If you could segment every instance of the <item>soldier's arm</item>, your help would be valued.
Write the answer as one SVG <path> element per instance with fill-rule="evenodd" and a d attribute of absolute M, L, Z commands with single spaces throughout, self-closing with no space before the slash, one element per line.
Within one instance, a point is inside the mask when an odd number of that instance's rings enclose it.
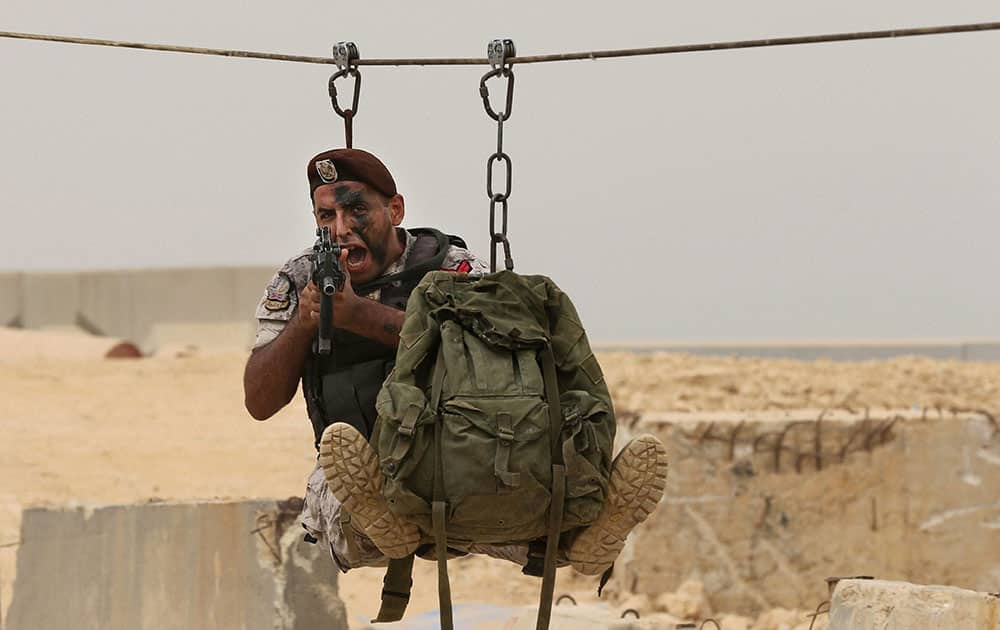
<path fill-rule="evenodd" d="M 291 401 L 297 390 L 305 361 L 309 355 L 316 328 L 308 323 L 301 321 L 299 317 L 293 317 L 276 338 L 268 344 L 254 350 L 248 359 L 244 374 L 245 405 L 251 416 L 258 420 L 265 420 L 269 418 Z"/>
<path fill-rule="evenodd" d="M 309 328 L 299 323 L 298 318 L 294 318 L 271 343 L 254 350 L 247 361 L 244 376 L 245 406 L 251 416 L 258 420 L 265 420 L 269 418 L 291 401 L 297 390 L 304 363 L 309 354 L 315 328 Z"/>
<path fill-rule="evenodd" d="M 275 292 L 269 292 L 258 309 L 259 323 L 257 344 L 247 362 L 244 374 L 245 405 L 251 416 L 258 420 L 266 420 L 291 401 L 297 390 L 305 362 L 310 355 L 311 345 L 316 334 L 318 319 L 313 316 L 313 310 L 318 311 L 318 291 L 311 282 L 300 294 L 296 295 L 289 279 L 287 286 L 281 284 L 282 279 L 280 273 L 269 288 Z M 280 332 L 274 333 L 279 326 Z"/>
<path fill-rule="evenodd" d="M 393 348 L 398 347 L 399 341 L 399 334 L 404 322 L 405 312 L 372 300 L 354 297 L 355 301 L 350 307 L 350 311 L 342 321 L 335 307 L 334 314 L 338 326 L 352 332 Z"/>

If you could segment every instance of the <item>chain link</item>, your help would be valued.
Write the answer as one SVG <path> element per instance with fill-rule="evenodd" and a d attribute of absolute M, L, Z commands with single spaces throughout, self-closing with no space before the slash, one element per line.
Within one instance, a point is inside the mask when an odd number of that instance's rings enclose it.
<path fill-rule="evenodd" d="M 361 85 L 361 75 L 356 66 L 359 55 L 358 49 L 354 42 L 340 42 L 333 47 L 333 59 L 339 70 L 329 78 L 328 89 L 332 105 L 335 112 L 344 119 L 345 131 L 345 147 L 352 148 L 353 143 L 353 121 L 358 109 Z M 339 103 L 336 82 L 345 77 L 353 78 L 353 95 L 350 107 L 346 109 L 342 108 Z"/>
<path fill-rule="evenodd" d="M 487 195 L 490 201 L 491 272 L 497 272 L 497 248 L 503 246 L 505 268 L 510 272 L 514 267 L 508 235 L 508 201 L 512 188 L 512 159 L 503 149 L 503 130 L 504 122 L 509 119 L 512 111 L 514 84 L 514 75 L 510 58 L 516 55 L 513 42 L 508 39 L 501 40 L 497 39 L 490 42 L 487 49 L 488 57 L 492 69 L 483 76 L 480 82 L 480 92 L 487 115 L 497 123 L 497 149 L 488 159 L 486 167 L 487 173 L 486 181 Z M 491 105 L 487 82 L 496 77 L 503 81 L 506 87 L 504 108 L 498 112 Z M 494 169 L 498 162 L 503 164 L 503 184 L 494 189 Z M 500 211 L 500 231 L 497 230 L 497 209 L 499 205 Z"/>

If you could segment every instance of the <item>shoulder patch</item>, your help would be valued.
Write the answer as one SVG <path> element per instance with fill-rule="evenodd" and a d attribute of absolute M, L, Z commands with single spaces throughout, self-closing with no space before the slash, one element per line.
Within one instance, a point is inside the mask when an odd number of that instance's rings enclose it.
<path fill-rule="evenodd" d="M 441 265 L 441 270 L 446 271 L 452 271 L 461 273 L 480 274 L 487 274 L 489 268 L 487 264 L 467 249 L 451 246 L 448 251 Z"/>
<path fill-rule="evenodd" d="M 290 295 L 293 285 L 288 275 L 283 272 L 279 272 L 267 287 L 263 305 L 266 310 L 272 312 L 285 310 L 290 306 L 291 300 Z"/>

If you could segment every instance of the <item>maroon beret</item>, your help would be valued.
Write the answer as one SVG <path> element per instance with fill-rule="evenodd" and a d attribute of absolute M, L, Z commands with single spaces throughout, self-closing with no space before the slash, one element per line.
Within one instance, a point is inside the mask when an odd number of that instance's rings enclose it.
<path fill-rule="evenodd" d="M 365 150 L 344 148 L 325 151 L 317 155 L 310 160 L 307 167 L 307 174 L 310 186 L 310 198 L 319 186 L 341 181 L 354 181 L 364 183 L 387 197 L 394 197 L 397 193 L 395 182 L 385 165 L 375 156 Z"/>

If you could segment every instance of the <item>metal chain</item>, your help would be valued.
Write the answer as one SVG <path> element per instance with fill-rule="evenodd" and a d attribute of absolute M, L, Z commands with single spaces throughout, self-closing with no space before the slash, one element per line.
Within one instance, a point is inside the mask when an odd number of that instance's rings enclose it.
<path fill-rule="evenodd" d="M 516 54 L 513 42 L 509 39 L 497 39 L 490 42 L 488 46 L 488 59 L 492 69 L 483 76 L 480 83 L 480 92 L 486 112 L 490 118 L 497 122 L 497 149 L 487 160 L 487 195 L 490 201 L 491 272 L 496 272 L 497 248 L 502 245 L 504 251 L 505 267 L 509 272 L 514 268 L 508 235 L 508 200 L 511 193 L 512 175 L 512 162 L 510 156 L 503 151 L 503 124 L 511 116 L 514 85 L 514 76 L 511 59 Z M 490 102 L 487 82 L 496 76 L 506 82 L 505 106 L 500 112 L 495 111 Z M 493 170 L 498 161 L 504 164 L 504 184 L 495 190 Z M 497 206 L 501 210 L 500 231 L 497 230 Z"/>
<path fill-rule="evenodd" d="M 356 66 L 359 56 L 358 49 L 354 42 L 338 42 L 333 48 L 332 57 L 339 70 L 329 78 L 328 89 L 334 111 L 344 119 L 345 131 L 345 147 L 352 148 L 353 143 L 353 121 L 358 109 L 361 84 L 361 75 Z M 336 84 L 337 80 L 348 76 L 354 79 L 352 104 L 349 108 L 344 109 L 339 105 Z"/>

